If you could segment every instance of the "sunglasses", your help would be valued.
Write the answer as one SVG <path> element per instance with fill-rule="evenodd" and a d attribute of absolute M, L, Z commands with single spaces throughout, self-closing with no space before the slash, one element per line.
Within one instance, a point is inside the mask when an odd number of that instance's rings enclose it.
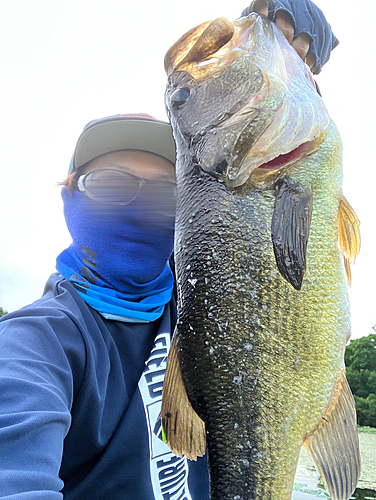
<path fill-rule="evenodd" d="M 105 168 L 88 172 L 79 177 L 77 183 L 77 189 L 88 197 L 96 201 L 108 204 L 117 205 L 127 205 L 137 199 L 149 209 L 171 217 L 175 217 L 176 195 L 176 186 L 175 182 L 155 179 L 146 179 L 140 178 L 123 170 Z"/>

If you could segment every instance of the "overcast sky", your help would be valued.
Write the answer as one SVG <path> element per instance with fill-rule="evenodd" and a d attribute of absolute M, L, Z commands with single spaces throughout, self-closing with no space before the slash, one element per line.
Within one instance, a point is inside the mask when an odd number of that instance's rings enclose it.
<path fill-rule="evenodd" d="M 202 22 L 222 15 L 234 21 L 248 2 L 219 0 L 179 2 L 172 0 L 134 2 L 115 0 L 1 0 L 0 31 L 0 129 L 2 161 L 0 191 L 1 228 L 0 239 L 0 306 L 10 312 L 37 299 L 42 294 L 45 281 L 54 270 L 56 256 L 71 242 L 62 213 L 62 204 L 57 183 L 65 178 L 76 140 L 84 125 L 92 119 L 119 113 L 145 112 L 166 120 L 163 101 L 166 79 L 163 66 L 164 53 L 185 31 Z M 376 0 L 362 0 L 361 7 L 349 0 L 316 0 L 316 4 L 323 10 L 340 42 L 331 59 L 317 78 L 326 104 L 340 131 L 344 145 L 344 193 L 361 219 L 362 248 L 353 272 L 353 284 L 350 291 L 353 322 L 353 338 L 368 334 L 376 322 L 374 189 L 376 184 L 373 151 L 376 139 L 374 120 L 376 115 L 373 38 L 375 30 Z"/>

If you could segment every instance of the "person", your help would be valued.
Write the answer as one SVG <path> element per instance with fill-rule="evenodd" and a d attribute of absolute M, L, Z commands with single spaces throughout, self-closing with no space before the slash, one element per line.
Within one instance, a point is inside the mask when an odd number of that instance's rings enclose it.
<path fill-rule="evenodd" d="M 48 280 L 42 297 L 29 305 L 0 319 L 0 498 L 51 500 L 105 499 L 118 500 L 209 500 L 209 484 L 206 456 L 194 462 L 173 455 L 163 442 L 159 416 L 163 379 L 171 337 L 176 319 L 176 295 L 172 260 L 174 231 L 175 185 L 175 147 L 169 124 L 146 115 L 113 115 L 87 124 L 77 142 L 67 177 L 62 186 L 65 219 L 73 242 L 57 258 L 57 271 Z"/>

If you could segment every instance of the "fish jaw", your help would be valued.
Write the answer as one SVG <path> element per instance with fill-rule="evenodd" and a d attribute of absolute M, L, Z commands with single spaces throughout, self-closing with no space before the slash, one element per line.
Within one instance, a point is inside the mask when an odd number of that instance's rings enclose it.
<path fill-rule="evenodd" d="M 166 107 L 171 120 L 175 122 L 173 127 L 177 144 L 180 138 L 198 144 L 192 161 L 205 171 L 224 180 L 229 187 L 237 187 L 243 184 L 255 169 L 298 148 L 301 144 L 312 141 L 326 129 L 330 119 L 326 107 L 317 92 L 308 67 L 289 44 L 279 29 L 264 16 L 253 14 L 232 23 L 233 31 L 221 18 L 209 24 L 205 23 L 194 30 L 195 36 L 186 35 L 184 39 L 184 59 L 177 59 L 175 45 L 166 55 L 166 66 L 169 79 L 166 92 Z M 194 49 L 200 39 L 198 33 L 208 31 L 210 26 L 213 40 L 206 52 Z"/>

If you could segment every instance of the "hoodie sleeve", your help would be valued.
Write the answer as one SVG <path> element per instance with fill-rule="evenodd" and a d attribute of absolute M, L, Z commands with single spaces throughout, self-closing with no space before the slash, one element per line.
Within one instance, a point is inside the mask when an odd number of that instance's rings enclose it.
<path fill-rule="evenodd" d="M 63 346 L 55 332 L 64 324 L 67 329 L 67 343 L 73 337 L 69 335 L 69 325 L 74 323 L 59 310 L 49 312 L 26 308 L 15 313 L 6 315 L 0 323 L 0 498 L 16 500 L 59 500 L 64 497 L 60 491 L 63 487 L 59 474 L 63 450 L 63 441 L 69 430 L 71 418 L 70 413 L 73 397 L 74 386 L 70 360 L 67 354 L 70 350 L 69 346 Z"/>

